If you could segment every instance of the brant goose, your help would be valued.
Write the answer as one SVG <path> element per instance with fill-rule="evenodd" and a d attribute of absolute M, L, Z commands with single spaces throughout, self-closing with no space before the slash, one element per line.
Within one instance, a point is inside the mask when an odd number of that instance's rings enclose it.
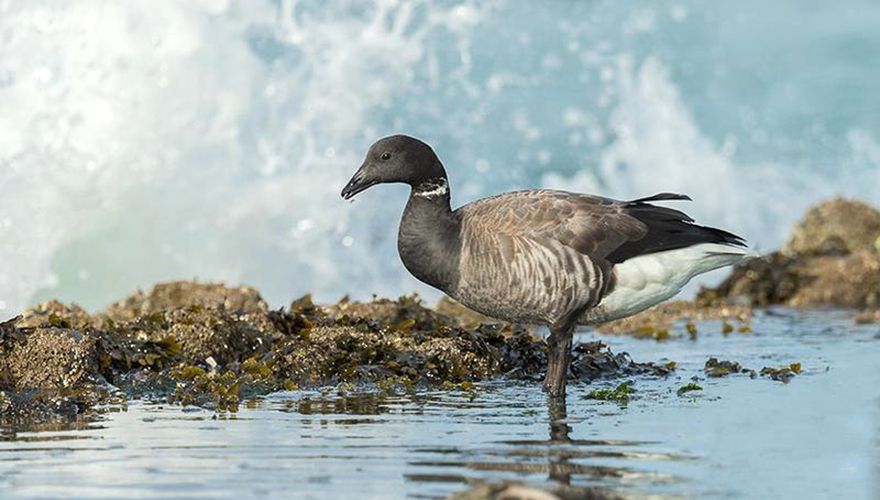
<path fill-rule="evenodd" d="M 694 276 L 740 261 L 746 254 L 744 239 L 728 232 L 698 225 L 682 211 L 650 204 L 657 201 L 690 200 L 686 195 L 664 193 L 629 201 L 547 189 L 516 191 L 482 199 L 452 210 L 446 170 L 430 146 L 419 140 L 401 134 L 377 140 L 370 148 L 363 163 L 340 194 L 347 200 L 376 184 L 397 182 L 411 185 L 411 192 L 399 225 L 398 250 L 404 266 L 417 279 L 440 290 L 467 307 L 491 317 L 515 323 L 548 325 L 550 330 L 548 368 L 544 385 L 551 396 L 563 396 L 571 355 L 573 329 L 578 325 L 590 325 L 630 316 L 675 295 Z"/>

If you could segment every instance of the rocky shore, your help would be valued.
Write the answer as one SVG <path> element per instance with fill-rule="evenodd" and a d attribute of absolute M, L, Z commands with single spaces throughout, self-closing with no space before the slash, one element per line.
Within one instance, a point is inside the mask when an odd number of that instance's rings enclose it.
<path fill-rule="evenodd" d="M 77 306 L 51 302 L 40 305 L 0 325 L 0 420 L 38 420 L 63 414 L 74 418 L 102 403 L 122 403 L 132 396 L 233 411 L 244 398 L 274 391 L 319 386 L 349 387 L 366 386 L 382 390 L 407 390 L 418 387 L 467 388 L 474 382 L 499 377 L 541 380 L 546 361 L 546 342 L 524 328 L 496 322 L 473 322 L 470 311 L 448 304 L 439 311 L 425 307 L 415 295 L 362 303 L 344 300 L 329 306 L 314 305 L 308 295 L 279 310 L 271 310 L 254 288 L 185 282 L 159 284 L 147 293 L 139 292 L 97 314 L 89 314 Z M 672 369 L 666 365 L 634 362 L 625 354 L 614 354 L 598 342 L 578 345 L 572 371 L 574 378 L 589 380 L 604 377 L 639 374 L 665 375 Z"/>
<path fill-rule="evenodd" d="M 139 292 L 95 314 L 55 301 L 41 304 L 0 325 L 0 426 L 62 418 L 70 420 L 85 418 L 99 406 L 122 405 L 132 397 L 234 411 L 245 398 L 280 390 L 332 385 L 339 392 L 359 387 L 400 392 L 427 386 L 468 390 L 473 382 L 502 377 L 540 381 L 546 365 L 546 343 L 525 327 L 500 323 L 468 310 L 447 299 L 430 309 L 415 296 L 359 302 L 344 300 L 332 305 L 317 305 L 306 295 L 282 309 L 272 310 L 254 289 L 207 283 L 172 282 Z M 834 198 L 811 209 L 797 226 L 783 249 L 739 265 L 719 287 L 701 291 L 695 302 L 669 302 L 632 318 L 604 325 L 598 330 L 606 334 L 629 334 L 658 340 L 699 334 L 704 320 L 720 320 L 722 333 L 747 332 L 754 308 L 775 305 L 798 307 L 844 307 L 857 309 L 860 323 L 880 320 L 880 212 L 864 203 Z M 570 377 L 584 381 L 641 374 L 664 376 L 674 370 L 674 363 L 635 362 L 624 353 L 612 353 L 599 342 L 578 345 Z"/>

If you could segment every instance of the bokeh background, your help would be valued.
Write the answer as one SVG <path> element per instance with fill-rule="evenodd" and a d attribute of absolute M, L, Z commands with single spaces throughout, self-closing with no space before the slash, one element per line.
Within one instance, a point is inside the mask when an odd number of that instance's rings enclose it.
<path fill-rule="evenodd" d="M 838 193 L 877 202 L 880 185 L 880 3 L 872 0 L 822 1 L 469 1 L 119 0 L 0 0 L 0 316 L 10 316 L 35 301 L 58 297 L 93 309 L 157 281 L 184 278 L 253 284 L 277 307 L 309 290 L 320 300 L 431 291 L 406 274 L 395 254 L 396 223 L 408 192 L 400 186 L 371 190 L 348 204 L 337 195 L 373 139 L 397 131 L 417 136 L 433 144 L 451 174 L 454 205 L 507 189 L 546 186 L 626 198 L 677 190 L 695 198 L 686 208 L 701 221 L 743 234 L 760 251 L 777 247 L 808 204 Z"/>

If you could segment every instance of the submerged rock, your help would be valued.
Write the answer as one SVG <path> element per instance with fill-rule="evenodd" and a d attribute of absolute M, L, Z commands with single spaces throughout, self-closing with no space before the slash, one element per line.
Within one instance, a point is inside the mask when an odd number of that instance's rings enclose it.
<path fill-rule="evenodd" d="M 755 307 L 779 304 L 796 307 L 831 306 L 859 308 L 874 308 L 880 306 L 880 211 L 858 201 L 836 198 L 812 207 L 794 229 L 790 239 L 783 249 L 760 258 L 748 261 L 734 268 L 732 274 L 717 288 L 700 292 L 702 298 L 723 298 L 731 300 L 744 300 Z"/>
<path fill-rule="evenodd" d="M 740 373 L 746 373 L 753 377 L 757 374 L 752 370 L 742 367 L 737 361 L 719 360 L 715 357 L 711 357 L 706 362 L 704 366 L 704 373 L 709 377 L 717 378 Z"/>
<path fill-rule="evenodd" d="M 774 380 L 787 383 L 795 376 L 800 374 L 802 370 L 802 366 L 801 363 L 793 363 L 779 368 L 769 367 L 765 367 L 761 369 L 760 374 L 762 376 L 766 376 Z"/>
<path fill-rule="evenodd" d="M 874 309 L 872 310 L 864 311 L 856 317 L 856 322 L 860 324 L 876 323 L 880 323 L 880 309 Z"/>

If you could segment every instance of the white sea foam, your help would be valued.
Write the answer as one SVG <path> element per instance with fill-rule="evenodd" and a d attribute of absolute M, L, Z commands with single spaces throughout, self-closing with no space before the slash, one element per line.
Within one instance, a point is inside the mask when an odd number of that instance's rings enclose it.
<path fill-rule="evenodd" d="M 0 47 L 0 101 L 0 165 L 4 178 L 0 190 L 0 295 L 10 313 L 24 306 L 40 289 L 95 306 L 134 287 L 176 277 L 246 281 L 262 286 L 277 300 L 312 288 L 325 296 L 346 291 L 352 282 L 389 283 L 375 290 L 386 293 L 401 287 L 401 275 L 393 277 L 391 261 L 357 268 L 339 265 L 352 241 L 365 258 L 372 231 L 349 222 L 354 211 L 338 198 L 339 182 L 349 175 L 378 128 L 369 115 L 389 102 L 392 93 L 408 85 L 425 56 L 423 39 L 437 29 L 452 41 L 479 20 L 480 10 L 468 4 L 429 9 L 409 3 L 382 1 L 364 13 L 349 2 L 328 2 L 323 8 L 290 2 L 231 2 L 227 1 L 123 3 L 67 1 L 1 4 L 0 29 L 5 41 Z"/>
<path fill-rule="evenodd" d="M 876 129 L 857 123 L 840 133 L 840 145 L 807 142 L 801 164 L 745 142 L 743 134 L 706 132 L 707 123 L 729 123 L 727 114 L 695 108 L 699 95 L 684 95 L 664 55 L 652 53 L 653 37 L 669 24 L 698 31 L 700 13 L 641 9 L 636 13 L 616 3 L 572 7 L 562 2 L 478 2 L 326 1 L 223 0 L 128 2 L 49 0 L 40 2 L 0 1 L 0 316 L 9 316 L 38 298 L 59 297 L 93 308 L 154 281 L 181 278 L 243 282 L 259 287 L 276 306 L 307 290 L 328 301 L 348 292 L 360 297 L 426 290 L 405 273 L 395 254 L 395 226 L 406 192 L 400 188 L 360 194 L 353 207 L 337 195 L 372 140 L 390 132 L 409 132 L 431 141 L 449 166 L 454 200 L 460 202 L 514 187 L 549 185 L 626 197 L 670 190 L 687 192 L 696 199 L 690 210 L 702 220 L 737 231 L 766 249 L 776 245 L 806 205 L 836 191 L 871 198 L 880 187 L 880 156 Z M 810 162 L 815 151 L 833 159 L 836 170 Z"/>

